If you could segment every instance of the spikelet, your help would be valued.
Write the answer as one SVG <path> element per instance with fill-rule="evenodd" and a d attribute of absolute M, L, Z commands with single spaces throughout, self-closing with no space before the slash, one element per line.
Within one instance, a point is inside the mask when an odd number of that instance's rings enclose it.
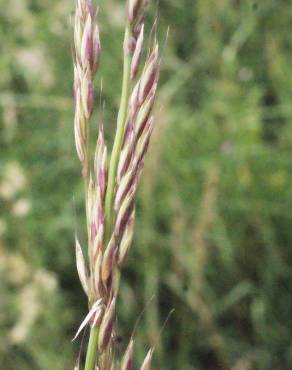
<path fill-rule="evenodd" d="M 116 247 L 116 243 L 115 236 L 112 236 L 112 237 L 104 253 L 102 266 L 101 273 L 101 277 L 104 284 L 105 286 L 107 282 L 113 271 L 114 261 L 115 263 Z"/>
<path fill-rule="evenodd" d="M 151 366 L 151 364 L 153 353 L 153 349 L 150 349 L 147 354 L 144 360 L 142 366 L 141 364 L 140 370 L 150 370 Z"/>
<path fill-rule="evenodd" d="M 144 33 L 144 24 L 142 24 L 140 32 L 136 42 L 131 63 L 131 79 L 134 80 L 137 75 L 139 69 L 141 58 L 143 45 Z"/>
<path fill-rule="evenodd" d="M 133 364 L 134 350 L 133 352 L 134 343 L 133 338 L 131 338 L 127 348 L 122 359 L 120 367 L 120 370 L 132 370 L 133 368 Z"/>
<path fill-rule="evenodd" d="M 130 53 L 134 56 L 132 61 L 131 72 L 131 78 L 134 79 L 136 75 L 139 66 L 142 49 L 143 44 L 144 22 L 145 15 L 148 2 L 147 0 L 127 0 L 127 10 L 129 30 L 128 38 L 125 39 L 124 44 L 124 49 L 126 53 Z"/>
<path fill-rule="evenodd" d="M 123 265 L 127 255 L 130 247 L 132 243 L 134 231 L 135 211 L 135 209 L 133 209 L 132 213 L 126 225 L 119 245 L 117 259 L 118 266 L 120 267 Z"/>
<path fill-rule="evenodd" d="M 149 57 L 146 62 L 141 78 L 140 82 L 139 95 L 139 103 L 142 104 L 145 100 L 150 92 L 152 92 L 152 94 L 155 94 L 158 74 L 158 44 L 156 44 L 153 49 Z"/>
<path fill-rule="evenodd" d="M 113 298 L 110 303 L 107 307 L 100 326 L 99 331 L 98 345 L 100 352 L 105 351 L 105 350 L 108 346 L 113 334 L 114 323 L 115 317 L 115 306 L 116 300 L 117 299 Z"/>
<path fill-rule="evenodd" d="M 80 281 L 85 292 L 88 297 L 89 294 L 89 280 L 86 266 L 85 261 L 83 254 L 82 249 L 78 240 L 76 236 L 75 241 L 76 239 L 76 261 L 77 269 Z"/>
<path fill-rule="evenodd" d="M 105 144 L 103 127 L 104 126 L 100 125 L 99 130 L 99 134 L 96 146 L 95 158 L 95 162 L 94 166 L 95 170 L 96 182 L 99 188 L 100 196 L 103 201 L 104 199 L 106 190 L 107 178 L 107 148 Z"/>

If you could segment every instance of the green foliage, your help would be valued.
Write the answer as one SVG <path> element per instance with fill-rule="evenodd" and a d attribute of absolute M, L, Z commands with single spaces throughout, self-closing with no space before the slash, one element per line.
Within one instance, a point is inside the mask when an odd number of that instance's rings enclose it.
<path fill-rule="evenodd" d="M 123 277 L 119 306 L 119 329 L 117 347 L 123 349 L 141 311 L 146 309 L 136 328 L 136 357 L 140 362 L 149 345 L 156 345 L 155 368 L 168 370 L 221 369 L 289 370 L 292 366 L 291 274 L 292 256 L 292 200 L 291 179 L 292 111 L 290 107 L 292 86 L 290 34 L 292 4 L 283 0 L 249 1 L 215 0 L 159 0 L 158 34 L 163 54 L 160 89 L 156 112 L 156 127 L 139 194 L 135 240 Z M 74 367 L 80 343 L 72 344 L 71 339 L 86 313 L 86 300 L 77 278 L 74 257 L 74 231 L 78 232 L 85 244 L 82 187 L 73 140 L 71 36 L 70 15 L 75 7 L 72 1 L 11 0 L 8 5 L 1 0 L 0 112 L 1 116 L 0 157 L 0 275 L 1 279 L 0 298 L 1 370 L 32 369 L 65 369 Z M 92 120 L 93 127 L 103 116 L 107 137 L 112 138 L 119 98 L 122 54 L 123 1 L 103 0 L 100 4 L 102 47 L 101 71 L 95 88 L 98 92 L 103 78 L 102 101 L 105 105 Z M 173 307 L 175 309 L 162 331 L 163 322 Z M 97 93 L 96 104 L 103 106 Z M 170 30 L 166 43 L 165 36 L 168 25 Z"/>

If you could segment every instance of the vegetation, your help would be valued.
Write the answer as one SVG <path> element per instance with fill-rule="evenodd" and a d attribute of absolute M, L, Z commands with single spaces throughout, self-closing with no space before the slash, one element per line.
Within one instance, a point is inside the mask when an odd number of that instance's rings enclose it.
<path fill-rule="evenodd" d="M 140 313 L 135 333 L 136 367 L 141 363 L 149 347 L 156 346 L 152 368 L 168 370 L 217 369 L 288 370 L 292 367 L 291 312 L 292 217 L 291 163 L 292 127 L 291 93 L 292 75 L 290 66 L 291 50 L 289 44 L 292 4 L 284 0 L 220 0 L 160 0 L 158 6 L 153 0 L 146 26 L 150 31 L 152 18 L 159 12 L 158 33 L 162 56 L 160 83 L 155 114 L 155 127 L 138 195 L 134 243 L 124 268 L 117 309 L 119 321 L 116 342 L 119 354 L 123 354 Z M 83 204 L 83 185 L 80 179 L 80 166 L 74 149 L 72 99 L 72 22 L 74 2 L 67 0 L 11 0 L 8 5 L 1 0 L 0 29 L 2 39 L 0 111 L 1 116 L 0 175 L 0 334 L 0 370 L 73 369 L 78 355 L 81 338 L 72 344 L 71 340 L 87 312 L 87 305 L 75 270 L 75 229 L 81 239 L 86 241 Z M 103 39 L 99 73 L 95 85 L 98 92 L 103 78 L 102 96 L 106 109 L 97 109 L 91 119 L 94 123 L 104 116 L 106 140 L 113 140 L 120 95 L 124 17 L 124 0 L 100 0 L 99 24 Z M 162 329 L 163 324 L 172 308 L 176 309 Z"/>

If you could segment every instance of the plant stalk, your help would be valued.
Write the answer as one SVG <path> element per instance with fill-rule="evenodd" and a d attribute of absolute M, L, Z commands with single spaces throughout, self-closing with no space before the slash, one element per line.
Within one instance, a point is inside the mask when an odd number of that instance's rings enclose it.
<path fill-rule="evenodd" d="M 90 334 L 87 351 L 85 366 L 85 370 L 94 370 L 95 366 L 96 354 L 97 350 L 98 338 L 98 328 L 96 327 L 91 327 Z"/>
<path fill-rule="evenodd" d="M 130 82 L 130 57 L 129 53 L 124 46 L 124 58 L 123 75 L 122 92 L 117 122 L 117 128 L 112 151 L 109 168 L 108 179 L 108 185 L 106 194 L 105 205 L 106 229 L 106 240 L 110 239 L 109 238 L 112 224 L 112 207 L 116 175 L 117 166 L 124 134 L 124 130 L 127 117 L 127 112 L 129 96 Z M 129 26 L 126 27 L 124 43 L 127 43 L 129 36 Z"/>

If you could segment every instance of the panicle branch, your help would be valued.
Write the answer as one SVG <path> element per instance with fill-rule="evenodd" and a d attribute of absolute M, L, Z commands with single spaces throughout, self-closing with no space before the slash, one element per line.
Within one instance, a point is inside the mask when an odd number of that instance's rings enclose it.
<path fill-rule="evenodd" d="M 77 0 L 76 5 L 74 24 L 74 83 L 73 88 L 75 107 L 74 129 L 75 131 L 75 143 L 78 156 L 82 166 L 82 175 L 87 178 L 88 172 L 88 163 L 87 144 L 88 122 L 91 116 L 93 110 L 94 96 L 94 89 L 93 84 L 95 75 L 98 67 L 100 56 L 100 43 L 98 26 L 96 22 L 96 16 L 94 13 L 93 5 L 91 0 Z"/>

